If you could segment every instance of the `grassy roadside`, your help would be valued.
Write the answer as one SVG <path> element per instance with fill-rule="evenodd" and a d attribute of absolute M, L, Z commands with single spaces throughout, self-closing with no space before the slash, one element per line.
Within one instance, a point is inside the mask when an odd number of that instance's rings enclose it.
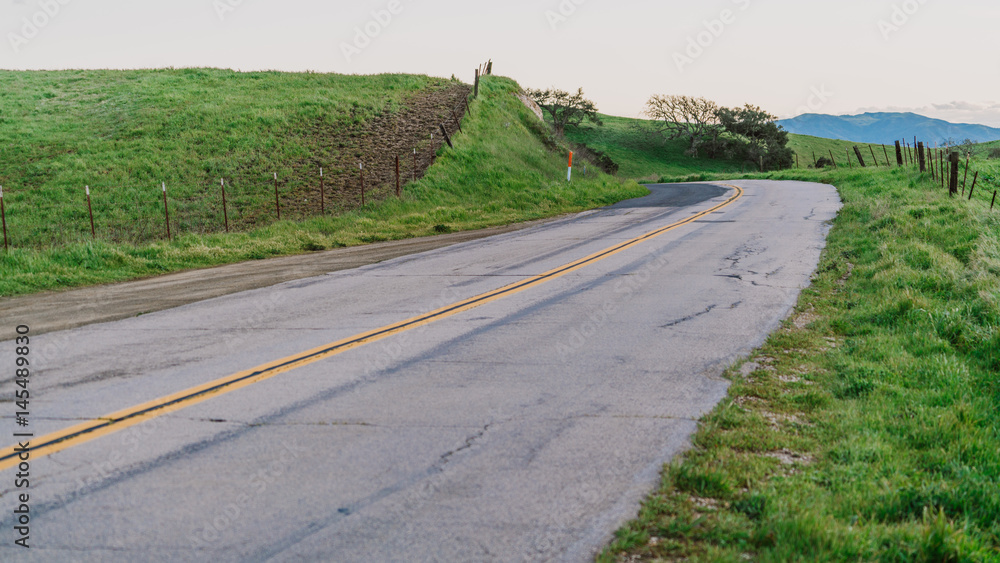
<path fill-rule="evenodd" d="M 637 129 L 645 120 L 601 115 L 603 126 L 585 123 L 578 127 L 566 128 L 566 139 L 605 153 L 620 166 L 619 176 L 654 181 L 661 176 L 681 176 L 711 173 L 727 173 L 740 172 L 743 167 L 742 163 L 706 158 L 694 158 L 683 155 L 689 145 L 683 140 L 665 140 L 654 135 L 649 135 Z"/>
<path fill-rule="evenodd" d="M 665 140 L 642 132 L 640 128 L 646 120 L 601 115 L 604 126 L 598 126 L 588 123 L 567 129 L 566 138 L 570 141 L 605 153 L 620 166 L 619 175 L 623 177 L 634 178 L 644 182 L 657 182 L 663 177 L 693 181 L 707 179 L 713 174 L 742 174 L 756 169 L 754 163 L 744 163 L 703 157 L 695 158 L 684 155 L 688 143 L 682 140 Z M 798 156 L 799 168 L 807 169 L 814 165 L 813 157 L 830 159 L 831 153 L 838 165 L 845 168 L 859 167 L 853 152 L 853 147 L 858 145 L 867 164 L 871 166 L 873 149 L 877 161 L 884 166 L 887 152 L 891 161 L 895 163 L 894 147 L 884 149 L 880 146 L 857 143 L 795 134 L 789 134 L 789 146 Z M 846 159 L 850 150 L 851 160 Z"/>
<path fill-rule="evenodd" d="M 637 520 L 624 527 L 598 561 L 1000 561 L 1000 296 L 1000 212 L 988 212 L 988 201 L 951 199 L 925 176 L 906 170 L 841 170 L 789 171 L 756 177 L 824 182 L 838 186 L 845 205 L 833 228 L 813 285 L 803 292 L 795 313 L 746 363 L 729 371 L 732 385 L 728 399 L 702 421 L 690 451 L 664 469 L 661 488 L 646 501 Z"/>
<path fill-rule="evenodd" d="M 48 290 L 134 279 L 173 271 L 360 244 L 500 225 L 552 216 L 608 204 L 647 193 L 640 185 L 597 173 L 575 178 L 572 184 L 565 183 L 565 152 L 552 144 L 545 127 L 512 94 L 520 89 L 514 81 L 499 77 L 485 77 L 479 99 L 471 105 L 472 116 L 464 121 L 464 132 L 454 137 L 455 149 L 441 149 L 438 160 L 422 179 L 407 185 L 403 199 L 390 198 L 341 215 L 295 222 L 283 221 L 245 233 L 207 235 L 185 234 L 170 242 L 154 242 L 140 246 L 102 242 L 78 242 L 44 250 L 16 249 L 0 256 L 0 297 Z"/>

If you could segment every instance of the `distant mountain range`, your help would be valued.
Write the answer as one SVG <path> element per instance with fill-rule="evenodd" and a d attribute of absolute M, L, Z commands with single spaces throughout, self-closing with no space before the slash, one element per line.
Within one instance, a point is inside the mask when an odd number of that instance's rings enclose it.
<path fill-rule="evenodd" d="M 968 139 L 978 142 L 1000 140 L 1000 129 L 974 124 L 956 124 L 911 113 L 866 113 L 861 115 L 849 116 L 836 116 L 816 114 L 806 114 L 790 119 L 780 120 L 776 122 L 791 133 L 865 143 L 880 144 L 892 144 L 895 140 L 912 139 L 916 136 L 920 140 L 931 143 L 942 143 L 950 139 L 954 142 L 961 142 Z"/>

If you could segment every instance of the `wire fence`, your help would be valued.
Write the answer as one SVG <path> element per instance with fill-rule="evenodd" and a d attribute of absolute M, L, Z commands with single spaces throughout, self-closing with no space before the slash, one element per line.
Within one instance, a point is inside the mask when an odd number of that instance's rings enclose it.
<path fill-rule="evenodd" d="M 91 239 L 138 245 L 158 240 L 167 240 L 187 233 L 200 234 L 252 230 L 280 220 L 300 220 L 318 216 L 340 214 L 391 197 L 402 197 L 407 184 L 421 179 L 444 147 L 454 147 L 453 136 L 460 134 L 464 118 L 471 113 L 469 97 L 473 89 L 469 88 L 458 105 L 448 108 L 422 140 L 412 142 L 407 152 L 399 152 L 399 142 L 391 143 L 395 149 L 372 150 L 359 157 L 342 158 L 328 166 L 314 164 L 323 160 L 313 157 L 292 167 L 294 174 L 272 173 L 268 176 L 239 174 L 223 178 L 202 178 L 183 186 L 163 182 L 145 185 L 113 186 L 98 183 L 71 188 L 35 187 L 18 190 L 15 185 L 0 186 L 0 219 L 2 223 L 4 248 L 42 248 L 66 245 Z M 477 94 L 481 68 L 492 70 L 492 62 L 477 69 Z"/>

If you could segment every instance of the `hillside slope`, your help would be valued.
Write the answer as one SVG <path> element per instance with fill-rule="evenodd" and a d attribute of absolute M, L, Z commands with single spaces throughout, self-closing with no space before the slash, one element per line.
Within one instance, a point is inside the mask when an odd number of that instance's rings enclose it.
<path fill-rule="evenodd" d="M 484 77 L 479 100 L 473 100 L 460 132 L 449 122 L 454 149 L 442 146 L 439 133 L 431 146 L 429 131 L 413 129 L 428 140 L 417 147 L 421 160 L 436 156 L 436 163 L 413 180 L 408 157 L 402 160 L 403 197 L 395 198 L 394 162 L 366 163 L 368 200 L 360 206 L 356 169 L 345 172 L 347 194 L 341 205 L 321 216 L 315 200 L 319 193 L 318 178 L 304 175 L 297 186 L 292 181 L 296 169 L 318 164 L 333 151 L 354 161 L 367 143 L 377 146 L 405 145 L 406 111 L 414 93 L 468 89 L 460 83 L 425 77 L 395 76 L 353 77 L 268 73 L 230 77 L 228 71 L 208 71 L 203 80 L 186 77 L 187 70 L 107 73 L 107 88 L 98 85 L 99 77 L 78 77 L 83 83 L 72 82 L 73 73 L 6 73 L 1 79 L 24 86 L 16 92 L 6 91 L 2 134 L 8 137 L 0 164 L 12 251 L 0 254 L 0 296 L 137 278 L 166 272 L 294 253 L 506 224 L 587 209 L 647 193 L 641 186 L 596 173 L 565 183 L 565 150 L 553 142 L 546 127 L 514 95 L 521 89 L 512 79 Z M 225 235 L 217 178 L 223 172 L 245 179 L 243 186 L 231 186 L 229 217 L 257 217 L 230 235 Z M 273 180 L 269 170 L 279 166 L 280 196 L 286 206 L 296 198 L 314 198 L 275 221 Z M 165 241 L 160 181 L 169 182 L 173 241 Z M 79 90 L 62 106 L 44 101 L 59 99 L 61 89 L 48 98 L 39 83 L 54 87 L 61 82 Z M 92 240 L 82 185 L 89 183 L 94 189 L 96 240 Z M 148 239 L 136 240 L 118 236 L 112 226 L 121 225 L 122 232 L 142 224 L 150 225 Z M 202 99 L 205 106 L 175 117 L 178 95 L 189 104 Z M 87 136 L 77 117 L 104 127 L 96 138 Z M 191 96 L 158 86 L 161 80 L 186 84 Z M 249 89 L 253 80 L 263 81 L 250 92 L 233 93 L 230 79 Z M 382 121 L 382 137 L 370 136 L 370 123 Z M 25 131 L 31 141 L 9 142 L 16 131 Z M 452 117 L 449 107 L 445 111 L 417 123 Z M 177 217 L 203 217 L 202 225 Z M 331 179 L 326 188 L 336 193 L 338 186 Z M 214 101 L 232 94 L 234 102 Z"/>

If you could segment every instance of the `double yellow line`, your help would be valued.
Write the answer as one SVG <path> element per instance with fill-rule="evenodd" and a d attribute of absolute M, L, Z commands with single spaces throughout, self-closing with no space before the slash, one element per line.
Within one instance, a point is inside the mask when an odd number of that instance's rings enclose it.
<path fill-rule="evenodd" d="M 32 440 L 30 451 L 31 458 L 43 457 L 130 427 L 160 416 L 186 408 L 210 399 L 342 353 L 360 346 L 411 330 L 529 289 L 604 259 L 723 209 L 742 197 L 744 191 L 735 185 L 720 184 L 736 191 L 727 201 L 683 220 L 661 228 L 560 267 L 501 288 L 447 306 L 428 313 L 357 335 L 222 378 L 104 416 Z M 0 471 L 17 465 L 20 460 L 14 445 L 0 451 Z"/>

